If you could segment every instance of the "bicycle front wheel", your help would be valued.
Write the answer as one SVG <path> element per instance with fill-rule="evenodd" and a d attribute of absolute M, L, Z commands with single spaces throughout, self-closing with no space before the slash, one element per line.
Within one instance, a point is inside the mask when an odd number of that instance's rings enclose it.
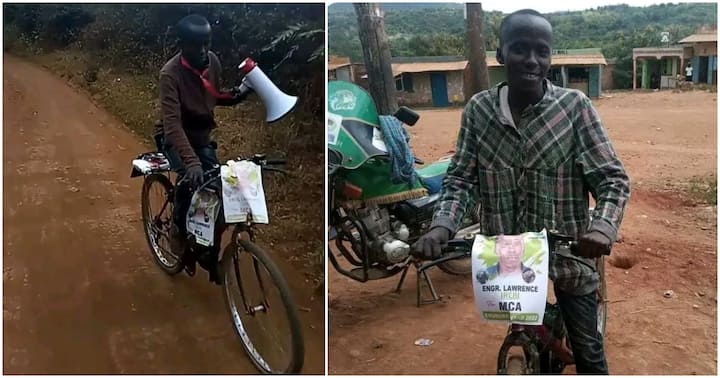
<path fill-rule="evenodd" d="M 253 364 L 263 373 L 299 373 L 302 367 L 304 358 L 304 347 L 297 308 L 284 277 L 265 251 L 253 243 L 246 240 L 232 241 L 226 248 L 222 258 L 223 286 L 224 296 L 236 333 Z"/>

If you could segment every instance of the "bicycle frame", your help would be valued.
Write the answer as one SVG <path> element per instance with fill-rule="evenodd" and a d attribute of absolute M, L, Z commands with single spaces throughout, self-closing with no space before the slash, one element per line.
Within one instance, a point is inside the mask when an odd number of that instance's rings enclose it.
<path fill-rule="evenodd" d="M 572 357 L 563 347 L 563 343 L 569 350 L 569 342 L 567 338 L 567 331 L 558 304 L 546 302 L 545 314 L 542 325 L 529 325 L 511 324 L 498 354 L 497 374 L 507 374 L 507 354 L 510 348 L 514 346 L 522 347 L 525 357 L 526 369 L 536 374 L 560 374 L 566 365 L 574 364 Z M 560 248 L 570 248 L 573 242 L 562 236 L 558 241 L 552 243 L 550 250 L 550 259 L 564 257 L 556 252 Z M 541 361 L 541 356 L 548 352 L 546 361 Z M 597 269 L 597 263 L 604 263 L 601 256 L 597 261 L 595 269 Z M 601 300 L 605 300 L 600 292 L 598 287 L 598 295 Z M 601 284 L 605 277 L 600 277 Z M 547 362 L 547 366 L 543 366 L 543 362 Z M 603 304 L 598 302 L 598 306 Z"/>

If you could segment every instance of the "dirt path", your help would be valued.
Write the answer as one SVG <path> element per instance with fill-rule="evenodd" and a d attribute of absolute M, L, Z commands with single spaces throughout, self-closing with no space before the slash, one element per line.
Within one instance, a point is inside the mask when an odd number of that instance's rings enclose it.
<path fill-rule="evenodd" d="M 152 263 L 140 224 L 140 179 L 129 180 L 131 158 L 147 149 L 116 121 L 63 81 L 27 62 L 4 56 L 4 118 L 3 122 L 4 160 L 3 364 L 5 374 L 92 374 L 205 373 L 244 374 L 256 373 L 235 336 L 218 287 L 208 283 L 206 273 L 202 272 L 192 279 L 183 274 L 171 279 Z M 306 346 L 305 372 L 319 374 L 324 371 L 324 300 L 316 298 L 301 273 L 290 269 L 287 263 L 276 259 L 291 285 L 298 305 L 309 310 L 301 312 Z"/>
<path fill-rule="evenodd" d="M 619 93 L 595 103 L 632 181 L 632 195 L 621 230 L 624 241 L 616 246 L 606 269 L 610 301 L 606 347 L 611 374 L 717 374 L 717 280 L 716 207 L 691 205 L 670 190 L 693 176 L 716 172 L 716 96 L 705 92 L 679 93 L 659 92 L 655 93 Z M 415 308 L 415 277 L 409 275 L 402 294 L 390 293 L 398 279 L 359 284 L 332 271 L 329 275 L 329 374 L 494 374 L 497 355 L 506 327 L 481 322 L 475 310 L 470 280 L 449 276 L 439 271 L 430 273 L 437 288 L 446 297 L 444 303 Z M 411 130 L 413 150 L 426 162 L 452 151 L 459 126 L 460 110 L 422 111 L 420 122 Z M 419 337 L 434 339 L 434 345 L 419 348 L 412 343 Z M 665 290 L 674 290 L 674 297 L 668 300 L 663 297 Z"/>

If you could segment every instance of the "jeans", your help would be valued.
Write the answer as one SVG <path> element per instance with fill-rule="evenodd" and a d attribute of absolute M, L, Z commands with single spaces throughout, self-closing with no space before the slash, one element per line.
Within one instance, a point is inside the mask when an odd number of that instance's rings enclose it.
<path fill-rule="evenodd" d="M 180 182 L 185 173 L 185 166 L 176 150 L 171 146 L 165 144 L 164 152 L 170 163 L 171 169 L 177 173 L 173 212 L 173 220 L 183 235 L 187 232 L 185 218 L 189 208 L 193 193 L 191 189 L 186 182 Z M 200 161 L 203 171 L 207 171 L 213 168 L 213 165 L 219 163 L 216 153 L 216 144 L 193 149 Z"/>
<path fill-rule="evenodd" d="M 597 331 L 597 296 L 596 292 L 580 296 L 572 295 L 555 290 L 556 297 L 566 326 L 576 365 L 577 374 L 609 374 L 603 344 L 603 336 Z"/>

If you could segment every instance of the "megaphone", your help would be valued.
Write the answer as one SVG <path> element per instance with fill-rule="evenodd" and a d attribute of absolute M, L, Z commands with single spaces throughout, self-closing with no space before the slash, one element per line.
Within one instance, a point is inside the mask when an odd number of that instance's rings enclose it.
<path fill-rule="evenodd" d="M 258 94 L 266 108 L 266 122 L 271 123 L 280 119 L 293 109 L 297 102 L 298 98 L 294 96 L 290 96 L 286 94 L 279 89 L 274 84 L 256 64 L 251 58 L 246 58 L 238 67 L 245 75 L 241 83 L 252 89 Z"/>

